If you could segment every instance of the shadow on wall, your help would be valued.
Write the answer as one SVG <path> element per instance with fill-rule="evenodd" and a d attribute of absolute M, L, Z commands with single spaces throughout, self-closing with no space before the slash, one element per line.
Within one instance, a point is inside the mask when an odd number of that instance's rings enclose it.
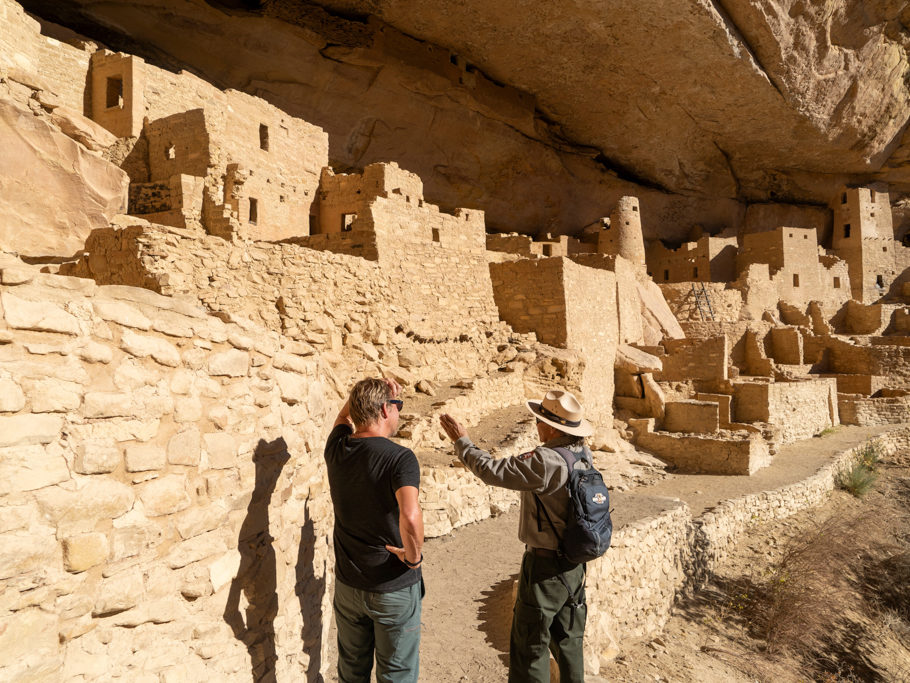
<path fill-rule="evenodd" d="M 283 468 L 290 458 L 285 439 L 279 438 L 270 442 L 259 440 L 252 459 L 255 465 L 255 487 L 238 538 L 238 547 L 241 557 L 239 569 L 231 585 L 223 618 L 232 629 L 236 638 L 245 644 L 250 655 L 252 678 L 254 682 L 275 680 L 276 647 L 274 622 L 278 612 L 278 600 L 276 576 L 276 557 L 269 525 L 269 502 Z M 246 618 L 241 614 L 240 601 L 241 591 L 247 599 Z"/>
<path fill-rule="evenodd" d="M 323 618 L 321 606 L 322 597 L 326 589 L 326 570 L 321 572 L 321 578 L 317 578 L 314 570 L 315 562 L 315 543 L 316 539 L 315 526 L 307 508 L 305 512 L 305 519 L 302 527 L 296 569 L 295 592 L 298 598 L 303 622 L 301 636 L 303 651 L 308 661 L 306 678 L 309 683 L 323 683 L 324 679 L 321 673 L 322 663 L 322 650 Z"/>

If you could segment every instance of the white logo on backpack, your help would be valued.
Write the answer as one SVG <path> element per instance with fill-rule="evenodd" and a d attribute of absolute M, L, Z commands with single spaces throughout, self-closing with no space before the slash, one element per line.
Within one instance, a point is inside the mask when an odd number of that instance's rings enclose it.
<path fill-rule="evenodd" d="M 594 497 L 593 495 L 592 501 L 597 504 L 602 504 L 607 500 L 606 498 L 602 493 L 598 492 Z"/>

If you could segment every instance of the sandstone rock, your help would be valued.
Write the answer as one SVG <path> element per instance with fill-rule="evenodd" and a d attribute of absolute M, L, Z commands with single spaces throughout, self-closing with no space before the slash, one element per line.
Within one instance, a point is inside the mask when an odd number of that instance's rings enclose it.
<path fill-rule="evenodd" d="M 30 267 L 24 266 L 12 266 L 4 267 L 0 272 L 0 284 L 13 286 L 18 285 L 25 284 L 33 280 L 37 272 L 35 268 Z"/>
<path fill-rule="evenodd" d="M 237 444 L 232 436 L 223 432 L 216 432 L 203 435 L 205 449 L 208 454 L 209 463 L 209 467 L 213 469 L 225 469 L 236 465 L 237 457 Z"/>
<path fill-rule="evenodd" d="M 29 400 L 32 413 L 62 412 L 75 411 L 80 407 L 82 400 L 82 387 L 76 383 L 52 379 L 25 379 L 22 383 Z"/>
<path fill-rule="evenodd" d="M 225 534 L 221 531 L 211 531 L 182 542 L 174 546 L 165 559 L 168 566 L 172 569 L 177 569 L 198 561 L 223 553 L 227 550 L 227 540 Z"/>
<path fill-rule="evenodd" d="M 147 514 L 152 517 L 175 513 L 188 507 L 191 502 L 186 490 L 186 478 L 181 475 L 169 475 L 159 479 L 143 484 L 139 496 L 145 508 Z"/>
<path fill-rule="evenodd" d="M 236 575 L 240 565 L 241 559 L 241 555 L 236 549 L 232 549 L 219 558 L 212 562 L 209 566 L 209 576 L 212 588 L 216 592 L 233 580 Z"/>
<path fill-rule="evenodd" d="M 204 507 L 192 507 L 178 514 L 175 518 L 175 525 L 181 538 L 185 540 L 209 531 L 220 528 L 227 520 L 228 511 L 221 503 L 216 502 Z"/>
<path fill-rule="evenodd" d="M 39 609 L 25 609 L 12 614 L 6 614 L 4 618 L 4 628 L 0 629 L 0 650 L 3 654 L 4 676 L 9 681 L 28 681 L 61 680 L 64 656 L 58 640 L 58 617 Z"/>
<path fill-rule="evenodd" d="M 128 178 L 125 172 L 91 152 L 28 111 L 20 108 L 7 99 L 0 99 L 0 147 L 5 151 L 0 160 L 0 177 L 6 179 L 0 187 L 0 248 L 32 256 L 60 255 L 69 256 L 82 248 L 90 230 L 107 226 L 110 217 L 125 210 Z M 35 202 L 34 197 L 54 198 L 50 201 Z"/>
<path fill-rule="evenodd" d="M 92 531 L 99 520 L 115 519 L 129 511 L 135 499 L 133 492 L 129 486 L 104 478 L 93 478 L 87 481 L 82 479 L 80 488 L 71 491 L 58 486 L 42 489 L 36 492 L 35 496 L 42 514 L 47 521 L 70 533 L 78 533 L 84 531 Z"/>
<path fill-rule="evenodd" d="M 0 448 L 50 443 L 59 437 L 63 428 L 64 420 L 63 416 L 39 414 L 41 415 L 24 414 L 20 415 L 0 417 Z"/>
<path fill-rule="evenodd" d="M 211 357 L 208 363 L 208 368 L 209 374 L 215 376 L 243 377 L 248 375 L 250 361 L 249 354 L 243 351 L 235 350 L 231 350 L 215 354 Z"/>
<path fill-rule="evenodd" d="M 166 455 L 164 450 L 156 446 L 146 444 L 130 445 L 125 449 L 125 456 L 126 470 L 130 472 L 137 472 L 157 470 L 161 469 L 165 466 L 166 460 Z"/>
<path fill-rule="evenodd" d="M 75 111 L 64 106 L 56 106 L 50 117 L 51 122 L 55 125 L 66 135 L 90 150 L 97 151 L 103 151 L 118 141 L 117 137 L 98 124 Z M 42 102 L 42 106 L 48 106 Z"/>
<path fill-rule="evenodd" d="M 127 394 L 111 392 L 88 392 L 84 398 L 83 414 L 87 418 L 106 418 L 127 416 L 131 415 L 131 397 Z"/>
<path fill-rule="evenodd" d="M 631 346 L 627 344 L 620 344 L 617 348 L 615 362 L 615 366 L 634 374 L 645 372 L 660 372 L 663 366 L 660 358 Z"/>
<path fill-rule="evenodd" d="M 201 437 L 198 429 L 194 426 L 172 436 L 169 441 L 167 447 L 167 459 L 170 464 L 190 466 L 199 466 L 201 451 Z"/>
<path fill-rule="evenodd" d="M 62 539 L 64 565 L 67 571 L 75 573 L 82 572 L 107 560 L 109 553 L 109 548 L 107 536 L 101 533 L 88 533 Z"/>
<path fill-rule="evenodd" d="M 402 349 L 398 354 L 398 364 L 405 369 L 419 367 L 422 363 L 422 362 L 418 354 L 411 348 Z"/>
<path fill-rule="evenodd" d="M 0 580 L 22 575 L 34 571 L 43 570 L 59 562 L 59 546 L 53 535 L 43 536 L 30 533 L 26 535 L 14 534 L 0 534 Z"/>
<path fill-rule="evenodd" d="M 124 611 L 133 607 L 142 599 L 144 592 L 144 584 L 141 571 L 137 569 L 131 569 L 122 573 L 109 577 L 101 583 L 92 613 L 96 617 L 114 614 Z"/>
<path fill-rule="evenodd" d="M 160 338 L 136 334 L 128 329 L 123 331 L 121 339 L 121 348 L 128 353 L 139 358 L 151 356 L 156 362 L 169 367 L 176 367 L 180 365 L 181 359 L 179 351 L 170 343 Z"/>
<path fill-rule="evenodd" d="M 292 405 L 299 404 L 305 402 L 309 394 L 308 382 L 306 378 L 296 373 L 291 373 L 275 370 L 275 378 L 278 383 L 282 400 Z"/>
<path fill-rule="evenodd" d="M 93 305 L 96 314 L 104 320 L 116 323 L 125 327 L 133 328 L 145 331 L 150 329 L 151 323 L 147 317 L 137 308 L 131 305 L 121 301 L 116 301 L 94 300 Z"/>
<path fill-rule="evenodd" d="M 120 451 L 113 439 L 87 439 L 77 445 L 74 466 L 76 471 L 81 474 L 99 474 L 113 472 L 119 465 L 122 459 Z"/>
<path fill-rule="evenodd" d="M 61 333 L 71 335 L 78 335 L 80 330 L 78 319 L 57 305 L 49 302 L 39 302 L 22 299 L 4 290 L 0 295 L 0 299 L 7 323 L 12 328 L 19 329 Z M 2 233 L 3 229 L 0 223 L 0 240 L 4 239 Z"/>
<path fill-rule="evenodd" d="M 19 385 L 9 379 L 0 379 L 0 412 L 15 413 L 25 407 L 25 397 Z"/>
<path fill-rule="evenodd" d="M 39 445 L 0 448 L 0 495 L 8 494 L 13 492 L 30 491 L 60 483 L 70 479 L 69 470 L 61 453 L 49 450 Z"/>
<path fill-rule="evenodd" d="M 84 346 L 80 347 L 77 353 L 81 359 L 89 363 L 98 363 L 107 364 L 111 362 L 113 357 L 112 351 L 108 346 L 92 341 L 88 341 Z"/>
<path fill-rule="evenodd" d="M 423 393 L 429 396 L 433 396 L 437 393 L 432 383 L 427 380 L 423 379 L 419 380 L 415 386 L 416 391 Z"/>
<path fill-rule="evenodd" d="M 194 397 L 179 398 L 174 401 L 174 420 L 178 423 L 196 422 L 200 420 L 202 415 L 202 405 L 199 399 Z"/>

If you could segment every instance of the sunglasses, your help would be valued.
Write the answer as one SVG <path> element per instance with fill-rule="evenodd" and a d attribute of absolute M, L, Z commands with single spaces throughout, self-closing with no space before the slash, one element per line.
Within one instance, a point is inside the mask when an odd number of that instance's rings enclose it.
<path fill-rule="evenodd" d="M 403 404 L 404 406 L 403 400 L 399 399 L 391 399 L 386 402 L 387 403 L 393 404 L 397 406 L 399 413 L 403 408 Z"/>

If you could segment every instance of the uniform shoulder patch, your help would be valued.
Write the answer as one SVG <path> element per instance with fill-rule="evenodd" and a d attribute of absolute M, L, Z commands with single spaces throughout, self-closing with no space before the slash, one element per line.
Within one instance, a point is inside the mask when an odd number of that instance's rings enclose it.
<path fill-rule="evenodd" d="M 534 451 L 531 451 L 517 456 L 519 460 L 526 460 L 530 458 L 534 455 Z"/>

